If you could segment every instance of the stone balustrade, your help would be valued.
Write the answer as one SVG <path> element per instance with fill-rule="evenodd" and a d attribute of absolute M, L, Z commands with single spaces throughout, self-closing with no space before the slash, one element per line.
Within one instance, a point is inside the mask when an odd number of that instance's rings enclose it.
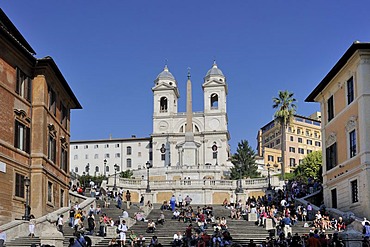
<path fill-rule="evenodd" d="M 237 180 L 218 180 L 208 179 L 192 180 L 164 180 L 150 181 L 150 185 L 151 189 L 156 190 L 156 189 L 160 190 L 164 188 L 179 189 L 186 187 L 187 188 L 192 187 L 196 188 L 211 187 L 215 189 L 226 189 L 228 190 L 237 188 Z M 135 179 L 117 178 L 116 183 L 117 187 L 121 187 L 127 189 L 141 189 L 145 190 L 147 184 L 146 180 L 139 179 Z M 242 187 L 245 189 L 254 188 L 252 189 L 261 188 L 267 188 L 268 184 L 268 178 L 259 178 L 255 179 L 242 179 Z M 277 177 L 271 177 L 271 186 L 275 187 L 279 187 L 279 181 Z M 112 187 L 114 183 L 114 177 L 110 177 L 107 184 L 108 187 Z"/>
<path fill-rule="evenodd" d="M 131 201 L 136 202 L 140 199 L 140 196 L 145 194 L 145 201 L 149 200 L 154 203 L 161 203 L 165 200 L 169 200 L 172 194 L 177 195 L 190 195 L 193 199 L 193 203 L 208 204 L 221 203 L 225 198 L 229 198 L 233 194 L 234 194 L 239 184 L 237 180 L 198 179 L 174 180 L 150 180 L 149 184 L 151 192 L 146 195 L 147 179 L 134 179 L 116 178 L 116 187 L 131 191 Z M 257 178 L 255 179 L 242 179 L 241 182 L 244 193 L 239 196 L 240 198 L 245 198 L 250 195 L 264 195 L 268 185 L 268 178 Z M 110 176 L 107 182 L 102 183 L 104 189 L 108 187 L 111 191 L 114 187 L 114 176 Z M 271 177 L 271 186 L 277 188 L 281 187 L 278 177 Z"/>

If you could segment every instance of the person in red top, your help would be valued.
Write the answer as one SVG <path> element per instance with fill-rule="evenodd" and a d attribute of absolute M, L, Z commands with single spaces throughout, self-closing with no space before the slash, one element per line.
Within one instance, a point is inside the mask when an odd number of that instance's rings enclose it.
<path fill-rule="evenodd" d="M 198 244 L 198 247 L 204 247 L 209 246 L 209 242 L 211 238 L 210 234 L 209 236 L 206 231 L 205 231 L 201 233 L 201 238 Z"/>
<path fill-rule="evenodd" d="M 190 246 L 190 243 L 192 239 L 192 224 L 188 224 L 190 225 L 186 228 L 185 233 L 185 240 L 188 245 L 186 246 Z"/>
<path fill-rule="evenodd" d="M 309 238 L 307 240 L 307 245 L 305 246 L 310 247 L 321 247 L 321 243 L 320 243 L 319 239 L 318 239 L 314 237 L 314 233 L 311 232 L 309 235 Z"/>

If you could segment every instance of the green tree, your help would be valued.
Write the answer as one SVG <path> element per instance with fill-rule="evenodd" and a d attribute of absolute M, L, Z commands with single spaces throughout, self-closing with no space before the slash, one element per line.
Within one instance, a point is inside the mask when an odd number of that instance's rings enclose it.
<path fill-rule="evenodd" d="M 251 178 L 260 176 L 260 172 L 257 172 L 258 166 L 256 165 L 255 158 L 255 152 L 246 140 L 242 140 L 242 141 L 238 143 L 237 151 L 236 152 L 232 157 L 232 162 L 234 166 L 230 170 L 230 178 L 233 179 L 239 179 L 240 177 L 240 172 L 242 177 L 251 177 Z"/>
<path fill-rule="evenodd" d="M 294 172 L 296 176 L 297 177 L 305 179 L 307 181 L 308 178 L 311 177 L 315 179 L 319 179 L 322 183 L 322 152 L 320 151 L 314 151 L 306 156 L 302 161 L 302 163 L 296 168 Z"/>
<path fill-rule="evenodd" d="M 93 181 L 95 184 L 96 185 L 100 186 L 102 182 L 102 181 L 106 179 L 106 177 L 102 175 L 98 176 L 82 175 L 78 178 L 80 185 L 89 186 L 90 181 Z"/>
<path fill-rule="evenodd" d="M 131 178 L 133 175 L 133 171 L 132 171 L 128 169 L 129 170 L 123 171 L 121 172 L 120 175 L 121 178 Z"/>
<path fill-rule="evenodd" d="M 273 109 L 277 109 L 274 115 L 276 123 L 280 124 L 282 136 L 281 145 L 281 177 L 284 178 L 285 172 L 285 165 L 286 161 L 285 160 L 286 142 L 285 137 L 286 139 L 286 131 L 287 127 L 292 121 L 296 112 L 296 105 L 293 103 L 297 100 L 292 96 L 295 94 L 286 90 L 284 91 L 279 91 L 278 97 L 273 97 Z"/>

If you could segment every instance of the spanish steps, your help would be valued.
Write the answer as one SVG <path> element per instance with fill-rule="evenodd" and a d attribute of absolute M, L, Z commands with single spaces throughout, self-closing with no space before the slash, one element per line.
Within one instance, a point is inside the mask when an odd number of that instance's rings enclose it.
<path fill-rule="evenodd" d="M 172 212 L 168 210 L 162 211 L 157 203 L 146 218 L 155 221 L 159 218 L 160 213 L 163 212 L 165 216 L 165 222 L 163 225 L 157 224 L 156 229 L 154 233 L 146 233 L 147 223 L 145 222 L 139 221 L 129 228 L 129 230 L 133 230 L 137 236 L 142 235 L 145 237 L 147 246 L 152 236 L 157 236 L 160 243 L 164 246 L 170 246 L 174 235 L 177 231 L 184 232 L 188 224 L 177 220 L 171 220 Z M 247 246 L 251 239 L 257 244 L 262 242 L 269 236 L 269 232 L 262 227 L 258 227 L 254 222 L 247 221 L 243 219 L 239 220 L 233 220 L 228 217 L 231 211 L 220 205 L 213 205 L 213 213 L 215 217 L 220 217 L 225 216 L 227 219 L 228 230 L 233 238 L 233 242 L 240 244 L 243 246 Z M 29 247 L 32 244 L 40 245 L 40 239 L 38 238 L 36 232 L 36 237 L 32 238 L 28 237 L 20 237 L 7 243 L 6 247 L 21 247 L 25 246 Z M 122 214 L 122 209 L 117 208 L 115 204 L 112 200 L 110 206 L 107 208 L 102 208 L 102 212 L 115 219 L 119 219 Z M 68 247 L 69 239 L 74 237 L 74 229 L 68 226 L 68 218 L 66 221 L 64 228 L 64 239 L 63 246 Z M 299 222 L 299 224 L 292 227 L 293 234 L 297 233 L 300 235 L 308 234 L 310 228 L 304 228 L 302 222 Z M 95 238 L 99 238 L 98 243 L 92 246 L 101 247 L 107 247 L 111 237 L 100 237 L 94 236 Z M 132 218 L 135 212 L 139 211 L 138 205 L 134 204 L 128 209 L 125 203 L 123 203 L 123 207 Z M 95 217 L 96 227 L 94 234 L 96 235 L 99 227 L 99 217 Z M 97 204 L 104 205 L 103 201 L 97 199 Z M 212 229 L 207 229 L 208 234 L 212 235 L 213 231 Z M 192 205 L 194 209 L 198 205 Z M 87 224 L 85 219 L 85 225 Z"/>

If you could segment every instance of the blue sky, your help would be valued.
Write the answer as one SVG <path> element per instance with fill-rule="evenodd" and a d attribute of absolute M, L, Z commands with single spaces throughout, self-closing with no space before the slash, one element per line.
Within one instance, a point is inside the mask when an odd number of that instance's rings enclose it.
<path fill-rule="evenodd" d="M 37 57 L 52 56 L 58 65 L 84 109 L 72 111 L 71 140 L 108 138 L 111 133 L 114 138 L 123 138 L 132 136 L 147 137 L 152 131 L 152 87 L 157 74 L 161 72 L 167 58 L 169 68 L 178 81 L 180 92 L 179 111 L 185 111 L 185 91 L 187 67 L 191 67 L 193 87 L 193 111 L 203 111 L 203 95 L 201 86 L 205 75 L 215 59 L 227 78 L 229 92 L 227 101 L 231 148 L 233 153 L 239 141 L 246 138 L 255 149 L 257 130 L 273 118 L 272 99 L 281 90 L 293 91 L 298 102 L 298 115 L 308 115 L 320 109 L 318 104 L 303 102 L 306 97 L 333 66 L 354 40 L 370 41 L 369 16 L 370 1 L 319 0 L 315 1 L 252 1 L 248 0 L 232 1 L 121 1 L 73 0 L 57 1 L 43 0 L 31 1 L 10 0 L 1 2 L 0 6 L 28 41 L 37 53 Z"/>

